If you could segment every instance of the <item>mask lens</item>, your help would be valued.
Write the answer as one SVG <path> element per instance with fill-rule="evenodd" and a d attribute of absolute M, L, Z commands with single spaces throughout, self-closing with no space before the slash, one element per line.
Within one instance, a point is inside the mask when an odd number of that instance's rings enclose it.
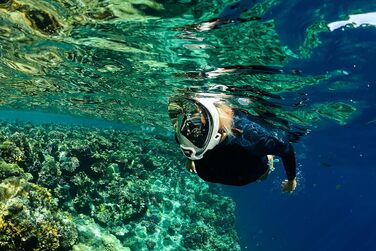
<path fill-rule="evenodd" d="M 200 148 L 204 146 L 208 135 L 208 124 L 206 118 L 205 120 L 205 116 L 200 113 L 192 115 L 184 115 L 182 123 L 180 129 L 180 133 L 188 139 L 191 143 Z"/>
<path fill-rule="evenodd" d="M 169 115 L 171 119 L 176 133 L 182 135 L 187 139 L 195 146 L 199 148 L 203 148 L 204 147 L 208 137 L 210 127 L 209 126 L 209 118 L 206 109 L 199 104 L 191 100 L 184 99 L 186 100 L 178 100 L 181 102 L 170 102 L 169 107 Z M 184 141 L 179 143 L 184 144 Z M 180 139 L 180 137 L 177 138 Z"/>

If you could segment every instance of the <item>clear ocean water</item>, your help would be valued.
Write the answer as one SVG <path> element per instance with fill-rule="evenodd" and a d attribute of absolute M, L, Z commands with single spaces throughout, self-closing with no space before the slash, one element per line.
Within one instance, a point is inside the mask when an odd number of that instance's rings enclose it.
<path fill-rule="evenodd" d="M 12 174 L 10 178 L 0 171 L 1 187 L 12 187 L 15 183 L 9 180 L 16 176 L 49 190 L 56 203 L 51 212 L 60 210 L 69 213 L 77 232 L 74 243 L 64 243 L 60 228 L 50 232 L 61 242 L 57 245 L 47 244 L 55 237 L 51 234 L 45 241 L 37 232 L 24 237 L 26 226 L 44 226 L 56 218 L 30 213 L 33 223 L 23 224 L 28 218 L 10 209 L 32 204 L 11 207 L 11 198 L 19 196 L 0 190 L 0 250 L 103 250 L 105 241 L 112 243 L 108 250 L 177 250 L 362 250 L 375 250 L 376 170 L 374 158 L 376 151 L 376 1 L 349 1 L 207 0 L 102 0 L 6 0 L 0 3 L 0 166 L 17 165 L 32 177 Z M 279 186 L 285 177 L 281 162 L 275 164 L 277 169 L 265 181 L 241 187 L 207 184 L 186 173 L 183 156 L 175 143 L 167 111 L 168 98 L 183 90 L 218 95 L 234 106 L 241 108 L 284 129 L 282 121 L 308 132 L 294 144 L 298 163 L 298 188 L 293 194 L 284 194 Z M 214 208 L 207 217 L 188 207 L 186 203 L 198 208 Z M 83 150 L 82 137 L 93 139 L 89 149 Z M 22 133 L 31 147 L 27 148 L 17 137 L 17 132 Z M 133 163 L 144 165 L 144 172 L 131 170 Z M 114 206 L 118 202 L 131 204 L 129 208 Z M 222 216 L 228 227 L 219 230 Z M 157 196 L 168 198 L 168 207 Z M 89 177 L 76 182 L 80 173 Z M 91 186 L 96 187 L 99 192 L 84 190 Z M 93 238 L 101 239 L 101 244 L 88 241 Z M 55 164 L 45 164 L 51 155 Z M 169 171 L 158 173 L 154 167 Z M 30 154 L 34 149 L 40 149 L 38 154 Z M 61 141 L 52 144 L 54 136 Z M 177 177 L 184 186 L 172 180 Z M 122 185 L 134 182 L 131 188 Z M 107 172 L 101 173 L 102 163 Z M 106 189 L 117 192 L 105 194 Z M 144 182 L 136 183 L 137 176 Z M 118 139 L 111 130 L 119 133 Z M 235 221 L 228 220 L 233 214 Z"/>

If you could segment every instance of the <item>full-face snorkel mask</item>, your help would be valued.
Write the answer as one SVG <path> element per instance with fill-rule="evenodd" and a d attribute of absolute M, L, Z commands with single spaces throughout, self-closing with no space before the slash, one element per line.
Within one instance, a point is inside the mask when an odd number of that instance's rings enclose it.
<path fill-rule="evenodd" d="M 171 98 L 169 105 L 169 114 L 173 124 L 177 141 L 186 157 L 192 160 L 198 160 L 202 158 L 205 152 L 214 148 L 220 142 L 221 136 L 219 132 L 219 116 L 218 111 L 214 104 L 218 99 L 209 97 L 193 98 Z"/>

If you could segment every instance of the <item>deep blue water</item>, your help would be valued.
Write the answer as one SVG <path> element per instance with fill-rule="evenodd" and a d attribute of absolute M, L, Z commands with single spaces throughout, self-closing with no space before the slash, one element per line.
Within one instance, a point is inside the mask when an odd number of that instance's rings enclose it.
<path fill-rule="evenodd" d="M 235 199 L 237 206 L 237 225 L 241 238 L 243 248 L 247 247 L 251 250 L 374 250 L 376 233 L 374 226 L 376 218 L 374 211 L 376 207 L 374 196 L 376 189 L 376 170 L 373 161 L 375 150 L 373 141 L 376 137 L 374 125 L 363 126 L 351 125 L 342 128 L 330 128 L 312 133 L 297 147 L 299 167 L 299 189 L 293 194 L 282 194 L 279 187 L 279 183 L 284 177 L 282 165 L 277 165 L 277 169 L 265 182 L 241 188 L 226 187 L 227 192 Z"/>
<path fill-rule="evenodd" d="M 329 100 L 334 99 L 351 100 L 359 104 L 361 114 L 347 125 L 342 126 L 328 123 L 312 130 L 296 147 L 297 157 L 299 165 L 298 188 L 294 194 L 283 194 L 280 190 L 280 182 L 284 179 L 283 166 L 278 162 L 275 172 L 264 182 L 239 188 L 226 187 L 226 191 L 236 201 L 237 225 L 244 250 L 332 250 L 376 250 L 376 229 L 374 225 L 376 221 L 376 202 L 375 198 L 376 188 L 376 167 L 375 163 L 376 149 L 376 102 L 375 51 L 376 29 L 371 27 L 354 29 L 339 30 L 321 35 L 322 45 L 314 50 L 312 58 L 306 61 L 299 60 L 290 64 L 312 74 L 318 74 L 337 69 L 342 69 L 357 77 L 355 90 L 345 90 L 329 93 L 325 86 L 308 88 L 307 92 L 312 100 Z M 310 6 L 316 3 L 302 3 L 281 13 L 277 9 L 269 16 L 277 15 L 277 27 L 284 43 L 294 48 L 301 44 L 304 33 L 304 20 L 311 17 L 302 15 L 310 12 Z M 370 43 L 373 47 L 355 45 Z M 290 21 L 295 18 L 303 23 Z M 341 7 L 343 3 L 335 3 Z"/>

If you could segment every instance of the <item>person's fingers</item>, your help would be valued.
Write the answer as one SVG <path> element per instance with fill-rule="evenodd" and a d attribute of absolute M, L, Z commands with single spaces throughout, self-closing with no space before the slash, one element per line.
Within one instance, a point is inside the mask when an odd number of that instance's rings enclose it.
<path fill-rule="evenodd" d="M 268 162 L 269 161 L 273 161 L 274 157 L 274 155 L 267 155 Z"/>
<path fill-rule="evenodd" d="M 190 173 L 197 173 L 196 169 L 194 164 L 193 164 L 189 166 L 187 166 L 187 170 L 188 169 Z"/>
<path fill-rule="evenodd" d="M 191 169 L 194 173 L 197 173 L 195 166 L 195 164 L 196 163 L 192 162 Z"/>
<path fill-rule="evenodd" d="M 286 180 L 285 179 L 282 183 L 282 191 L 285 192 L 292 192 L 296 189 L 295 188 L 293 184 L 288 184 L 290 183 Z"/>

